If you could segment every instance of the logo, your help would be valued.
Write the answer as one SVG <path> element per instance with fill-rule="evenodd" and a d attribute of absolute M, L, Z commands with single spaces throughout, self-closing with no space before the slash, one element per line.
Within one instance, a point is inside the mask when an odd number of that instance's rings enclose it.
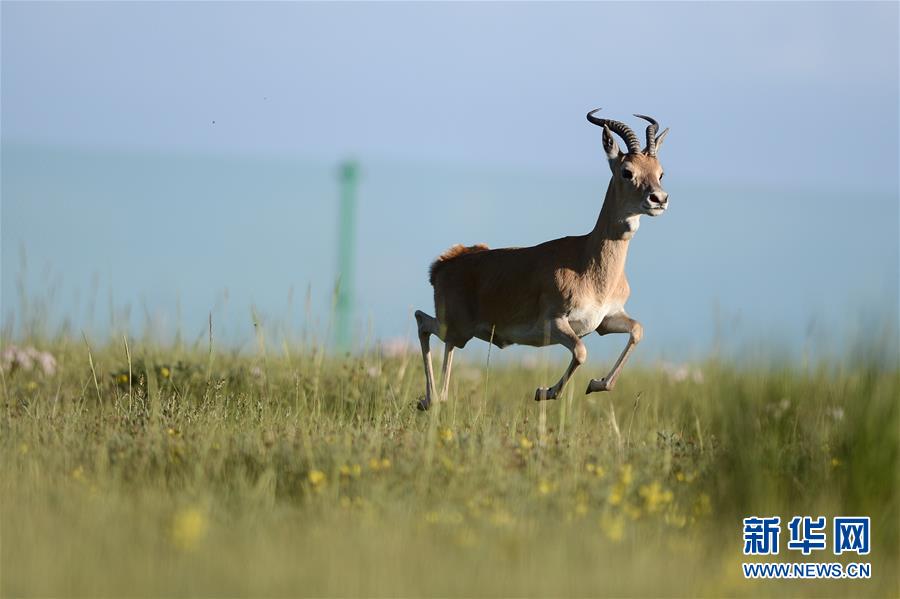
<path fill-rule="evenodd" d="M 788 544 L 789 549 L 802 551 L 803 555 L 809 555 L 814 550 L 824 550 L 826 547 L 826 537 L 825 533 L 826 523 L 825 517 L 820 517 L 814 520 L 808 516 L 801 517 L 796 515 L 789 523 L 790 537 Z"/>
<path fill-rule="evenodd" d="M 744 519 L 744 555 L 777 555 L 779 551 L 780 517 L 772 517 L 766 518 L 750 517 Z"/>
<path fill-rule="evenodd" d="M 861 556 L 870 554 L 870 517 L 834 517 L 830 531 L 826 517 L 794 516 L 787 524 L 787 550 L 798 552 L 805 556 L 827 549 L 830 541 L 834 555 L 853 554 Z M 795 578 L 799 579 L 822 578 L 871 578 L 871 563 L 818 563 L 808 562 L 798 563 L 772 562 L 768 563 L 742 563 L 745 578 Z M 780 555 L 781 518 L 777 516 L 766 517 L 750 516 L 743 519 L 743 555 L 766 556 Z"/>
<path fill-rule="evenodd" d="M 834 520 L 834 554 L 839 555 L 846 552 L 853 552 L 859 555 L 867 555 L 870 551 L 870 517 L 836 517 Z"/>

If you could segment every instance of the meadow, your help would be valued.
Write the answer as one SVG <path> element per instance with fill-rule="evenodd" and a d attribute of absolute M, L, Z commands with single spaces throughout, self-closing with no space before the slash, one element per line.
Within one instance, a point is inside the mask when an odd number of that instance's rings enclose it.
<path fill-rule="evenodd" d="M 357 355 L 333 355 L 306 344 L 272 347 L 263 342 L 253 352 L 118 339 L 90 345 L 82 338 L 5 340 L 0 427 L 0 592 L 4 596 L 640 596 L 898 596 L 900 376 L 895 360 L 878 360 L 865 353 L 818 364 L 758 365 L 710 359 L 674 371 L 649 363 L 628 365 L 613 393 L 582 395 L 588 379 L 607 366 L 591 362 L 573 378 L 560 401 L 534 403 L 534 387 L 554 379 L 561 365 L 457 360 L 450 401 L 424 413 L 413 408 L 424 384 L 418 351 L 388 353 L 375 347 Z M 871 580 L 761 582 L 743 579 L 742 518 L 751 515 L 869 515 L 872 519 L 872 554 Z M 782 561 L 854 561 L 854 557 L 781 552 Z M 14 348 L 38 347 L 28 368 L 9 357 Z"/>

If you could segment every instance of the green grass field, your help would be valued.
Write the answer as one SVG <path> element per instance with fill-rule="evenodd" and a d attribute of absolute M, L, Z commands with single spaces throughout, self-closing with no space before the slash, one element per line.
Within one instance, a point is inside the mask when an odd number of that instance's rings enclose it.
<path fill-rule="evenodd" d="M 312 349 L 262 348 L 253 355 L 131 344 L 131 367 L 122 341 L 90 351 L 81 339 L 41 343 L 59 363 L 52 375 L 17 367 L 3 375 L 0 590 L 4 596 L 604 596 L 608 595 L 721 596 L 898 596 L 900 377 L 897 370 L 859 360 L 781 369 L 705 361 L 693 365 L 702 375 L 679 380 L 651 366 L 630 365 L 613 393 L 583 396 L 588 378 L 609 366 L 592 362 L 578 372 L 559 401 L 534 403 L 534 387 L 555 380 L 562 365 L 532 368 L 457 360 L 450 401 L 424 414 L 413 409 L 424 383 L 419 354 L 333 358 Z M 830 549 L 807 558 L 784 548 L 778 559 L 789 561 L 871 561 L 871 580 L 761 582 L 744 580 L 740 562 L 764 560 L 742 556 L 742 518 L 751 515 L 828 515 L 869 515 L 872 519 L 872 553 L 866 558 L 834 557 Z"/>

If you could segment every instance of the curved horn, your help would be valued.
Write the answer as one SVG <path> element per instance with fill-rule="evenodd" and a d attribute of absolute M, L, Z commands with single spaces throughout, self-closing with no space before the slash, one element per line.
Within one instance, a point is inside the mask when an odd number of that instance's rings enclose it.
<path fill-rule="evenodd" d="M 646 129 L 646 135 L 647 145 L 644 151 L 651 156 L 655 156 L 657 148 L 656 132 L 657 132 L 659 125 L 657 121 L 651 117 L 638 114 L 633 115 L 651 123 Z"/>
<path fill-rule="evenodd" d="M 641 152 L 640 145 L 638 138 L 631 128 L 619 121 L 603 119 L 593 115 L 602 109 L 598 108 L 587 113 L 587 120 L 593 124 L 603 127 L 606 126 L 619 135 L 626 143 L 629 153 L 636 154 Z"/>

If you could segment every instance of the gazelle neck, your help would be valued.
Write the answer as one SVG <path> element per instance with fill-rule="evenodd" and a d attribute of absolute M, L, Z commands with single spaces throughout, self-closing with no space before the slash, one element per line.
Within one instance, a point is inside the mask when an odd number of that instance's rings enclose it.
<path fill-rule="evenodd" d="M 601 210 L 595 225 L 589 236 L 589 242 L 593 249 L 599 249 L 602 245 L 617 244 L 622 244 L 626 247 L 639 226 L 639 214 L 627 217 L 621 214 L 618 199 L 615 192 L 614 182 L 611 180 L 609 184 Z"/>
<path fill-rule="evenodd" d="M 638 225 L 638 216 L 624 218 L 620 211 L 620 207 L 616 197 L 613 181 L 610 181 L 604 202 L 594 228 L 587 237 L 586 255 L 588 262 L 588 268 L 600 289 L 607 291 L 615 287 L 624 271 L 629 243 Z"/>

